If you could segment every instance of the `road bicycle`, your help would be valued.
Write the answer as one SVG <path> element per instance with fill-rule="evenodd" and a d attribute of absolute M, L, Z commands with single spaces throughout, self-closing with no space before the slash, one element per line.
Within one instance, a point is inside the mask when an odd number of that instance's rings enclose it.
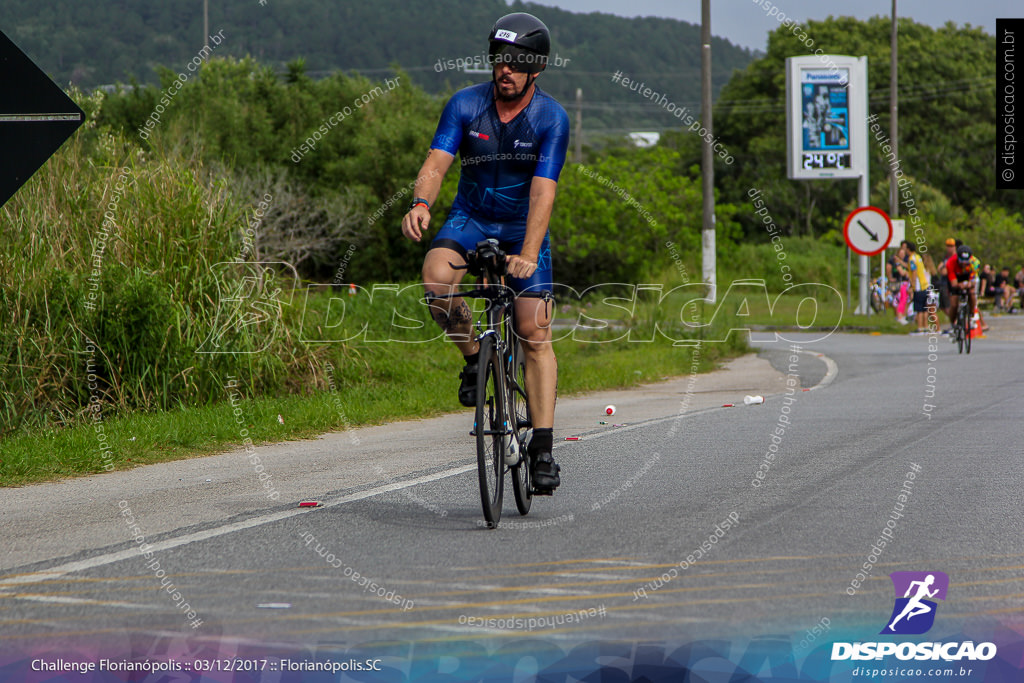
<path fill-rule="evenodd" d="M 962 290 L 959 297 L 957 313 L 953 328 L 954 342 L 958 345 L 959 353 L 964 353 L 965 348 L 969 355 L 971 348 L 971 333 L 973 329 L 973 312 L 969 310 L 969 296 L 967 291 Z"/>
<path fill-rule="evenodd" d="M 427 294 L 427 301 L 465 297 L 483 299 L 486 304 L 476 323 L 477 339 L 480 345 L 477 380 L 477 398 L 474 427 L 472 433 L 476 438 L 479 483 L 484 517 L 490 528 L 497 527 L 502 511 L 505 474 L 510 472 L 517 509 L 522 516 L 529 513 L 533 495 L 527 444 L 532 433 L 532 427 L 525 386 L 525 358 L 521 343 L 515 334 L 515 294 L 505 283 L 505 253 L 494 238 L 477 243 L 475 250 L 468 252 L 465 266 L 450 265 L 456 269 L 464 269 L 478 278 L 477 287 L 472 290 L 441 295 Z"/>

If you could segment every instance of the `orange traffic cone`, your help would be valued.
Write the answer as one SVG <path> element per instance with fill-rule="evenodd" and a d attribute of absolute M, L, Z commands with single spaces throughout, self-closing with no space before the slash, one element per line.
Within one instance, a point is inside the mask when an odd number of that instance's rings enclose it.
<path fill-rule="evenodd" d="M 975 310 L 972 320 L 971 339 L 980 338 L 984 336 L 981 325 L 979 313 Z"/>

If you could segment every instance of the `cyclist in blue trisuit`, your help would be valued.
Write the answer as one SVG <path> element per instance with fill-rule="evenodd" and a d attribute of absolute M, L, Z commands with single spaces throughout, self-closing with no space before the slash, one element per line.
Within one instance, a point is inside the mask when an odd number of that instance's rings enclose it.
<path fill-rule="evenodd" d="M 534 431 L 528 449 L 535 493 L 550 494 L 560 484 L 559 467 L 551 456 L 557 367 L 549 330 L 553 311 L 553 286 L 548 228 L 559 176 L 568 147 L 569 119 L 563 107 L 534 84 L 550 53 L 550 33 L 542 21 L 527 13 L 512 13 L 496 21 L 488 38 L 493 81 L 459 90 L 445 106 L 428 154 L 415 183 L 415 197 L 401 223 L 404 236 L 419 243 L 431 222 L 430 210 L 457 152 L 461 155 L 461 173 L 456 197 L 446 221 L 432 241 L 422 269 L 425 291 L 437 295 L 450 293 L 466 273 L 449 265 L 465 265 L 467 252 L 483 239 L 496 238 L 508 255 L 509 286 L 517 293 L 515 313 L 526 360 L 526 387 Z M 458 394 L 462 405 L 475 406 L 478 345 L 471 331 L 471 311 L 462 297 L 432 302 L 431 314 L 466 358 Z"/>

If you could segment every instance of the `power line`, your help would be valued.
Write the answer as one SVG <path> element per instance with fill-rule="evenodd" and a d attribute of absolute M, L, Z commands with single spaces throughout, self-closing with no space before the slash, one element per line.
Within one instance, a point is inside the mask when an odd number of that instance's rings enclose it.
<path fill-rule="evenodd" d="M 921 86 L 900 91 L 900 98 L 904 101 L 927 101 L 960 92 L 964 93 L 988 89 L 994 86 L 994 79 L 972 79 L 959 82 L 965 85 L 954 87 Z M 784 97 L 750 101 L 735 100 L 727 101 L 720 100 L 716 105 L 716 110 L 731 113 L 768 113 L 785 111 Z M 599 102 L 583 102 L 583 108 L 587 110 L 620 111 L 636 111 L 657 114 L 664 111 L 665 116 L 674 116 L 671 112 L 665 111 L 663 106 L 651 101 L 625 102 L 597 101 Z M 876 96 L 869 99 L 872 104 L 883 104 L 888 102 L 887 90 L 872 91 Z M 675 102 L 676 107 L 681 108 L 685 107 L 693 113 L 699 105 L 695 102 Z"/>

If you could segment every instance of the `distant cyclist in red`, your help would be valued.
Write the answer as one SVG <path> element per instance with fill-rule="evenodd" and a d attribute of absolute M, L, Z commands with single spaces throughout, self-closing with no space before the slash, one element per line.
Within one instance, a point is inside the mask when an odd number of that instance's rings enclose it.
<path fill-rule="evenodd" d="M 960 297 L 966 292 L 969 297 L 970 311 L 972 315 L 977 309 L 977 302 L 976 287 L 979 275 L 978 259 L 973 258 L 972 250 L 966 245 L 957 246 L 956 254 L 946 261 L 946 270 L 950 285 L 950 307 L 948 312 L 951 320 L 955 321 Z"/>

